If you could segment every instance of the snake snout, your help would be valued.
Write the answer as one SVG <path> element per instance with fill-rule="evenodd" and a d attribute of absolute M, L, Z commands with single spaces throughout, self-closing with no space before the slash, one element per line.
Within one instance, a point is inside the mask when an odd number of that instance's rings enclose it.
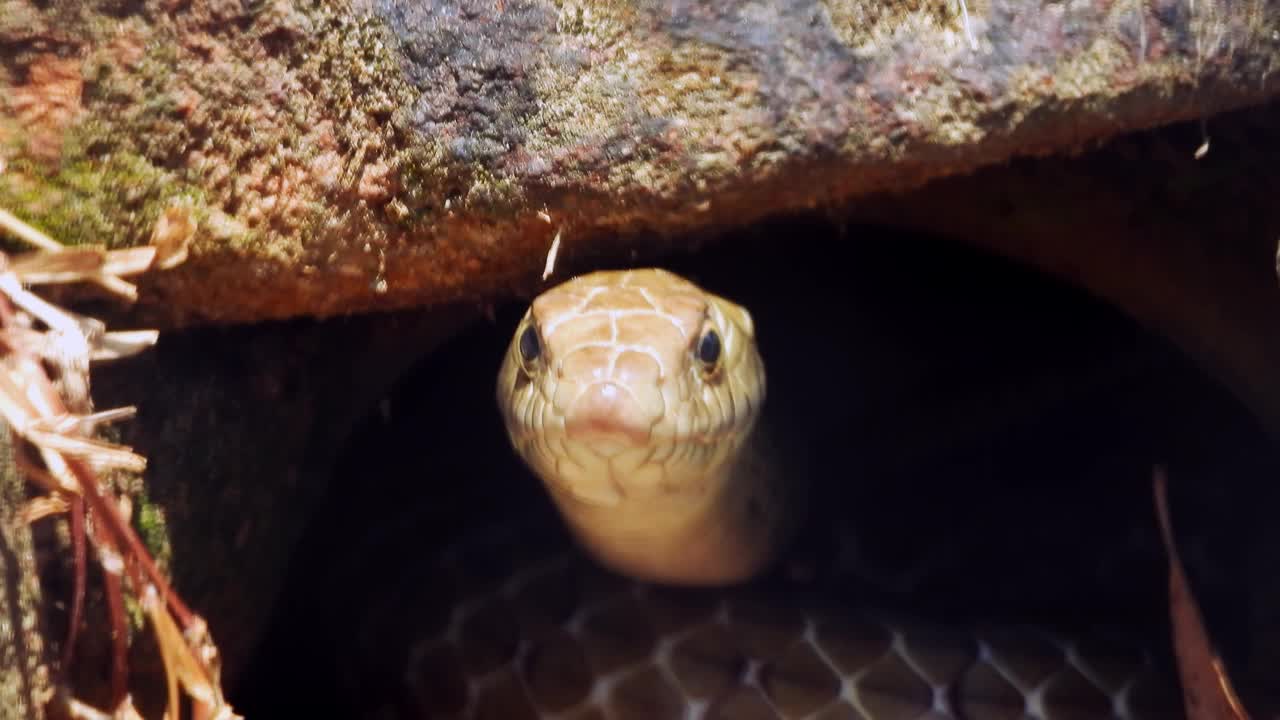
<path fill-rule="evenodd" d="M 619 383 L 611 381 L 591 383 L 577 396 L 567 410 L 565 417 L 565 432 L 570 439 L 595 445 L 616 446 L 618 450 L 647 443 L 653 421 L 634 395 Z"/>

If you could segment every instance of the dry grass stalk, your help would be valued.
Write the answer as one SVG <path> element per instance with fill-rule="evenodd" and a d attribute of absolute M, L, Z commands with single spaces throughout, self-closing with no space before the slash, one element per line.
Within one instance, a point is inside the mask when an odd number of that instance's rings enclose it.
<path fill-rule="evenodd" d="M 22 516 L 30 521 L 65 512 L 68 516 L 75 555 L 76 581 L 62 666 L 69 666 L 82 610 L 85 581 L 86 541 L 91 546 L 103 572 L 113 641 L 113 708 L 105 713 L 76 700 L 64 689 L 55 700 L 69 716 L 80 718 L 140 718 L 127 691 L 127 638 L 122 591 L 126 584 L 139 601 L 153 627 L 166 671 L 168 695 L 167 720 L 180 720 L 179 687 L 189 697 L 195 719 L 228 720 L 238 718 L 221 693 L 218 654 L 203 620 L 192 612 L 173 591 L 127 519 L 122 500 L 106 492 L 98 474 L 115 468 L 142 473 L 147 461 L 129 448 L 93 438 L 98 425 L 130 418 L 136 410 L 130 407 L 94 412 L 88 376 L 89 362 L 119 359 L 148 349 L 158 338 L 156 330 L 108 332 L 102 322 L 51 304 L 26 288 L 31 285 L 91 281 L 127 302 L 137 299 L 137 288 L 122 277 L 182 263 L 197 225 L 188 210 L 178 205 L 167 210 L 157 223 L 150 246 L 120 250 L 92 247 L 67 248 L 0 208 L 0 230 L 35 247 L 35 251 L 13 257 L 0 253 L 0 415 L 10 427 L 21 473 L 48 494 L 25 507 Z"/>

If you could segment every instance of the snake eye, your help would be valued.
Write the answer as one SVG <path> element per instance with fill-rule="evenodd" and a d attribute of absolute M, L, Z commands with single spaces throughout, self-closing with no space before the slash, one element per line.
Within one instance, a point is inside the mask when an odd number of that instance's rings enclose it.
<path fill-rule="evenodd" d="M 525 362 L 532 362 L 537 360 L 541 353 L 541 346 L 536 329 L 531 325 L 525 328 L 522 333 L 519 342 L 519 348 L 521 355 Z"/>
<path fill-rule="evenodd" d="M 707 329 L 700 338 L 697 348 L 697 358 L 709 369 L 714 368 L 720 359 L 722 348 L 721 340 L 717 332 L 713 329 Z"/>
<path fill-rule="evenodd" d="M 536 329 L 533 325 L 529 325 L 524 328 L 519 338 L 518 347 L 522 362 L 527 369 L 533 363 L 537 361 L 541 355 L 541 343 Z"/>

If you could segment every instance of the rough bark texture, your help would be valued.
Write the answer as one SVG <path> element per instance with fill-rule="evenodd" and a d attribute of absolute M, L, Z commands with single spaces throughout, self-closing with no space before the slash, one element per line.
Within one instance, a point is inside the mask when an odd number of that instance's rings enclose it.
<path fill-rule="evenodd" d="M 245 321 L 492 298 L 533 287 L 552 237 L 561 232 L 567 256 L 629 249 L 646 258 L 690 244 L 683 232 L 711 230 L 877 190 L 900 189 L 1011 157 L 1078 147 L 1120 131 L 1195 117 L 1270 97 L 1278 84 L 1280 9 L 1265 0 L 1184 2 L 973 2 L 966 22 L 955 3 L 790 0 L 762 5 L 751 3 L 364 0 L 348 4 L 283 0 L 262 3 L 5 0 L 0 17 L 1 201 L 71 242 L 141 243 L 160 209 L 172 202 L 189 202 L 202 222 L 191 262 L 147 282 L 148 308 L 166 322 Z"/>

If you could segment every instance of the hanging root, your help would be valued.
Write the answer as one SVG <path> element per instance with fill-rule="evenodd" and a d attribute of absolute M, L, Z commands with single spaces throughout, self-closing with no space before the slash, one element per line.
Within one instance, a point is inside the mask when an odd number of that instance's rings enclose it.
<path fill-rule="evenodd" d="M 65 689 L 55 700 L 73 718 L 140 718 L 128 693 L 127 624 L 123 594 L 127 588 L 136 597 L 153 629 L 166 672 L 169 720 L 180 720 L 180 688 L 188 697 L 197 720 L 231 720 L 238 717 L 221 694 L 218 653 L 204 621 L 190 610 L 175 593 L 128 521 L 121 503 L 100 480 L 99 473 L 118 469 L 141 474 L 147 461 L 127 447 L 104 442 L 93 437 L 99 425 L 131 417 L 136 409 L 129 407 L 94 413 L 89 388 L 89 362 L 124 358 L 149 348 L 158 338 L 157 331 L 108 332 L 100 321 L 62 309 L 26 289 L 32 285 L 89 282 L 128 302 L 137 299 L 137 288 L 123 277 L 182 263 L 196 226 L 188 210 L 176 205 L 161 215 L 149 246 L 112 251 L 98 246 L 65 247 L 0 208 L 0 230 L 37 249 L 14 257 L 0 253 L 0 415 L 9 426 L 19 469 L 28 480 L 47 493 L 23 509 L 22 517 L 31 522 L 47 516 L 68 513 L 75 568 L 69 627 L 62 657 L 63 671 L 71 664 L 84 602 L 87 557 L 91 548 L 103 573 L 112 642 L 112 710 L 103 713 L 73 698 Z"/>

